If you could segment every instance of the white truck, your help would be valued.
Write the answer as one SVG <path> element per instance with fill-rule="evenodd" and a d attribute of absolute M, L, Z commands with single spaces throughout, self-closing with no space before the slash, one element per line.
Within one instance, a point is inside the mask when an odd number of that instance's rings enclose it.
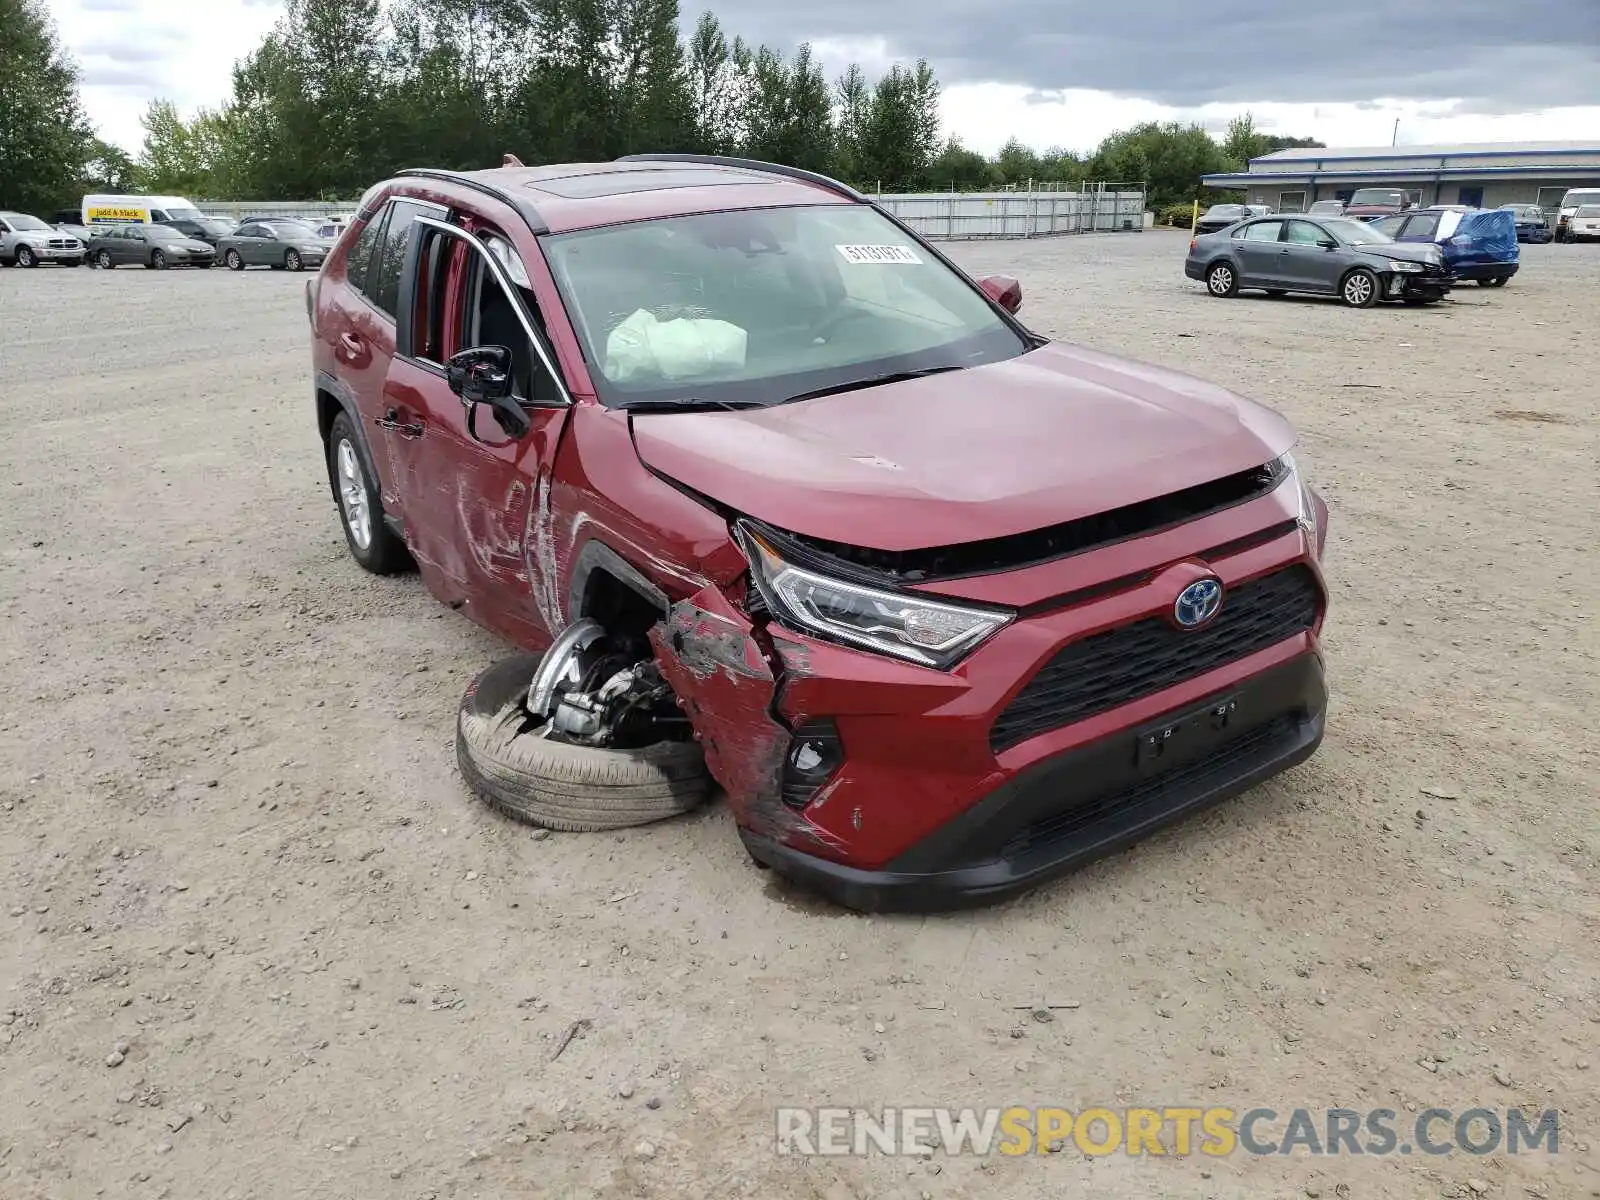
<path fill-rule="evenodd" d="M 82 200 L 82 225 L 92 228 L 99 225 L 134 224 L 164 224 L 175 219 L 200 220 L 202 215 L 192 202 L 185 198 L 172 196 L 96 194 L 84 196 Z"/>

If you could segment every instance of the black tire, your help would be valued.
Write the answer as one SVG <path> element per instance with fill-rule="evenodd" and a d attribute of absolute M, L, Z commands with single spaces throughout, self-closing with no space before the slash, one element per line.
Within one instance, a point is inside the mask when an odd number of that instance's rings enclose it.
<path fill-rule="evenodd" d="M 1482 279 L 1478 281 L 1479 285 L 1483 287 L 1503 287 L 1507 282 L 1509 277 L 1502 276 L 1498 277 Z"/>
<path fill-rule="evenodd" d="M 519 655 L 488 668 L 472 682 L 460 703 L 456 744 L 459 768 L 468 787 L 489 806 L 518 821 L 562 831 L 605 831 L 643 825 L 685 813 L 704 803 L 712 787 L 698 743 L 667 741 L 636 749 L 601 749 L 540 737 L 523 703 L 541 655 Z"/>
<path fill-rule="evenodd" d="M 156 270 L 167 270 L 169 265 L 167 258 L 164 252 L 158 249 L 152 251 L 149 263 L 150 267 Z"/>
<path fill-rule="evenodd" d="M 292 248 L 286 251 L 284 263 L 285 268 L 291 272 L 300 272 L 303 268 L 303 263 L 300 254 Z"/>
<path fill-rule="evenodd" d="M 403 540 L 392 531 L 385 520 L 374 469 L 348 415 L 341 411 L 331 425 L 326 446 L 326 459 L 330 485 L 350 553 L 365 570 L 380 575 L 395 574 L 409 569 L 413 563 Z M 343 489 L 346 484 L 361 494 L 359 504 L 353 496 L 347 497 Z M 349 448 L 350 462 L 345 459 L 345 446 Z M 346 466 L 351 470 L 348 478 L 344 473 Z"/>
<path fill-rule="evenodd" d="M 1233 297 L 1237 294 L 1239 286 L 1237 272 L 1231 263 L 1221 261 L 1211 264 L 1206 270 L 1206 286 L 1210 295 L 1217 298 Z"/>
<path fill-rule="evenodd" d="M 23 268 L 35 268 L 40 264 L 37 256 L 27 244 L 22 244 L 17 247 L 15 258 L 16 264 Z"/>
<path fill-rule="evenodd" d="M 1380 297 L 1381 288 L 1376 275 L 1365 267 L 1359 267 L 1345 275 L 1340 285 L 1340 297 L 1343 303 L 1350 307 L 1359 308 L 1368 308 L 1373 306 Z"/>
<path fill-rule="evenodd" d="M 106 270 L 114 269 L 117 264 L 113 260 L 108 250 L 102 249 L 96 254 L 96 262 L 99 269 Z"/>
<path fill-rule="evenodd" d="M 233 271 L 242 271 L 244 268 L 242 257 L 237 250 L 230 248 L 223 257 L 227 268 Z"/>

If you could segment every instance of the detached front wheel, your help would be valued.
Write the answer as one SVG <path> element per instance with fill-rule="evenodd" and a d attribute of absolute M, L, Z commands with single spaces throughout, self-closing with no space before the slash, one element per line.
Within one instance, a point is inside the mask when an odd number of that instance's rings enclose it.
<path fill-rule="evenodd" d="M 518 821 L 561 831 L 603 831 L 643 825 L 685 813 L 704 803 L 712 787 L 699 744 L 687 737 L 688 728 L 651 660 L 614 645 L 593 621 L 583 621 L 570 628 L 545 655 L 519 655 L 490 667 L 473 680 L 460 704 L 456 742 L 458 763 L 466 784 L 485 804 Z M 530 693 L 537 693 L 550 712 L 536 714 L 530 707 Z"/>

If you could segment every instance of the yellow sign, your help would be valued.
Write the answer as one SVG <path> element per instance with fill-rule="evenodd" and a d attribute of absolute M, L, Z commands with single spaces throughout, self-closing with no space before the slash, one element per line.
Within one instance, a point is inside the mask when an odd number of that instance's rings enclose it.
<path fill-rule="evenodd" d="M 91 207 L 86 211 L 89 224 L 100 223 L 144 223 L 147 219 L 147 210 L 141 208 L 121 207 Z"/>

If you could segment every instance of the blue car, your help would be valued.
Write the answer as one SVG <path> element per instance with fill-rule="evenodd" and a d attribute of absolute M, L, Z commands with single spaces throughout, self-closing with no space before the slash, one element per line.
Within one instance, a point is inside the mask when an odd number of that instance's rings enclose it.
<path fill-rule="evenodd" d="M 1370 223 L 1398 241 L 1432 243 L 1439 247 L 1456 281 L 1475 281 L 1486 287 L 1502 286 L 1519 270 L 1519 250 L 1515 215 L 1506 209 L 1487 210 L 1455 206 L 1433 206 L 1380 218 Z"/>

